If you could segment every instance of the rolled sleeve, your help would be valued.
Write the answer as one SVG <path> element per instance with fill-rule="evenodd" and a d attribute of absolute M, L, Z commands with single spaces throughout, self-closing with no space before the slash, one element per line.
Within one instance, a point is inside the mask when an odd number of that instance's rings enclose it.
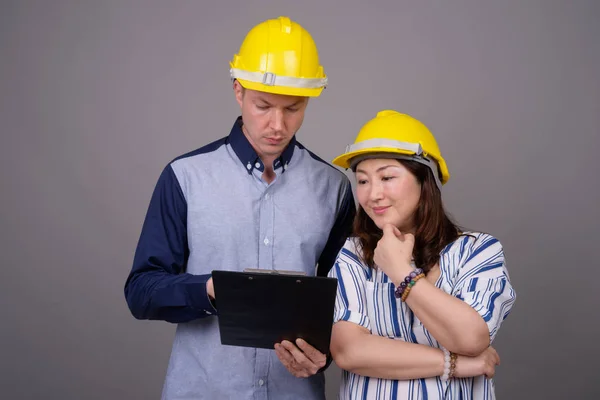
<path fill-rule="evenodd" d="M 461 294 L 462 299 L 477 311 L 487 324 L 490 334 L 490 341 L 494 339 L 496 334 L 502 323 L 509 313 L 515 300 L 515 293 L 507 277 L 501 277 L 492 279 L 475 277 L 468 282 Z"/>
<path fill-rule="evenodd" d="M 509 314 L 516 300 L 516 294 L 509 277 L 505 262 L 504 252 L 502 246 L 498 240 L 486 234 L 474 241 L 472 250 L 467 257 L 459 272 L 459 284 L 455 287 L 454 295 L 468 304 L 479 313 L 487 325 L 490 335 L 490 341 L 493 341 L 502 323 Z"/>

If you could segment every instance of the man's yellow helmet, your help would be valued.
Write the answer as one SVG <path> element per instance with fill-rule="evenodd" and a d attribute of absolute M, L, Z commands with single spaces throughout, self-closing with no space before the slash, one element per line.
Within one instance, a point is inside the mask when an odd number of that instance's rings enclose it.
<path fill-rule="evenodd" d="M 232 79 L 237 79 L 244 88 L 276 94 L 313 97 L 319 96 L 327 84 L 327 78 L 322 67 L 319 62 L 318 50 L 312 37 L 302 26 L 286 17 L 282 16 L 276 19 L 271 19 L 260 23 L 251 29 L 246 36 L 239 50 L 230 63 L 230 74 Z"/>

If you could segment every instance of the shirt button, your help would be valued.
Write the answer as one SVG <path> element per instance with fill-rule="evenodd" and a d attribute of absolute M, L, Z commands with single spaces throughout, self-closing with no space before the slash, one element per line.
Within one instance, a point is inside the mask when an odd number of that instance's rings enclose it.
<path fill-rule="evenodd" d="M 269 244 L 269 242 L 268 238 L 265 238 L 264 240 L 264 244 L 267 245 Z"/>
<path fill-rule="evenodd" d="M 269 197 L 269 194 L 267 194 L 269 193 L 265 194 L 265 199 L 267 199 L 268 201 Z"/>
<path fill-rule="evenodd" d="M 260 166 L 260 163 L 257 162 L 255 165 L 256 168 L 260 168 L 261 164 Z"/>
<path fill-rule="evenodd" d="M 260 379 L 258 382 L 260 386 L 263 386 L 264 384 L 264 380 Z"/>
<path fill-rule="evenodd" d="M 250 170 L 252 169 L 252 166 L 249 162 L 246 166 L 247 169 Z"/>

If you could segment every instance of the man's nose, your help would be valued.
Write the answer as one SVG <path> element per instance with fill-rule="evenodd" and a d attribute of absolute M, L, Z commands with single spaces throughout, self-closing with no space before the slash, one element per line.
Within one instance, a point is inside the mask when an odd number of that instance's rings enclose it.
<path fill-rule="evenodd" d="M 271 126 L 273 130 L 279 132 L 283 130 L 284 124 L 284 115 L 282 110 L 279 110 L 275 109 L 272 116 L 271 122 Z"/>

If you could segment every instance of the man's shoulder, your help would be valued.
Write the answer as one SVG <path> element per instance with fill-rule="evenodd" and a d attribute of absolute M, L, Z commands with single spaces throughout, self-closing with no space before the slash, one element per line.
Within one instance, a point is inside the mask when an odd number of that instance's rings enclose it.
<path fill-rule="evenodd" d="M 201 171 L 205 173 L 213 167 L 219 169 L 222 167 L 221 162 L 226 162 L 226 158 L 219 155 L 220 151 L 227 143 L 227 137 L 223 137 L 196 149 L 180 155 L 172 159 L 167 164 L 162 175 L 170 176 L 177 181 L 184 193 L 187 191 L 192 183 L 197 182 L 198 172 Z"/>
<path fill-rule="evenodd" d="M 349 179 L 344 172 L 337 168 L 332 164 L 326 161 L 309 149 L 299 142 L 296 142 L 296 145 L 300 151 L 302 151 L 306 153 L 308 157 L 306 157 L 307 161 L 309 162 L 311 167 L 318 171 L 319 175 L 316 176 L 328 176 L 332 178 L 337 179 L 344 182 L 349 183 Z"/>
<path fill-rule="evenodd" d="M 227 143 L 227 137 L 223 137 L 218 139 L 203 146 L 190 151 L 180 155 L 176 157 L 168 163 L 172 165 L 176 163 L 183 163 L 187 160 L 191 159 L 198 156 L 205 155 L 212 153 L 216 151 Z"/>

